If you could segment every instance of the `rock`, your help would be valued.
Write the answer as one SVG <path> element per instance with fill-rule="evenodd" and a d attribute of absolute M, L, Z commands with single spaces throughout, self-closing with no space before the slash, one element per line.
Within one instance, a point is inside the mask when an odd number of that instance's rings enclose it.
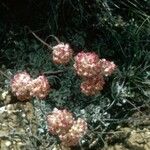
<path fill-rule="evenodd" d="M 102 149 L 105 150 L 130 150 L 128 149 L 123 145 L 121 144 L 114 144 L 116 145 L 107 146 L 109 147 Z"/>
<path fill-rule="evenodd" d="M 138 131 L 137 130 L 133 130 L 130 135 L 128 139 L 126 139 L 126 142 L 127 146 L 133 150 L 150 150 L 150 131 L 146 129 Z"/>
<path fill-rule="evenodd" d="M 106 139 L 108 142 L 111 141 L 107 147 L 102 149 L 105 150 L 150 150 L 150 130 L 147 128 L 145 128 L 141 130 L 139 128 L 135 129 L 129 128 L 125 127 L 127 128 L 119 128 L 119 130 L 113 132 L 113 133 L 110 137 L 110 139 L 109 140 L 107 136 Z"/>
<path fill-rule="evenodd" d="M 120 144 L 121 145 L 117 144 L 114 146 L 114 150 L 128 150 L 128 149 L 124 147 L 124 146 Z"/>
<path fill-rule="evenodd" d="M 10 91 L 5 89 L 5 90 L 0 88 L 0 107 L 5 106 L 5 105 L 15 103 L 19 101 L 17 100 L 16 97 L 13 96 Z"/>
<path fill-rule="evenodd" d="M 6 106 L 1 107 L 0 110 L 0 149 L 5 150 L 20 150 L 35 149 L 34 145 L 32 144 L 32 140 L 35 140 L 37 129 L 36 119 L 36 115 L 35 115 L 33 106 L 30 102 L 22 103 L 19 102 L 15 104 L 10 104 Z"/>
<path fill-rule="evenodd" d="M 127 127 L 123 128 L 118 128 L 118 130 L 116 131 L 112 131 L 109 133 L 108 134 L 105 139 L 108 143 L 109 144 L 118 142 L 122 142 L 123 141 L 127 138 L 128 138 L 129 134 L 130 136 L 131 129 Z"/>

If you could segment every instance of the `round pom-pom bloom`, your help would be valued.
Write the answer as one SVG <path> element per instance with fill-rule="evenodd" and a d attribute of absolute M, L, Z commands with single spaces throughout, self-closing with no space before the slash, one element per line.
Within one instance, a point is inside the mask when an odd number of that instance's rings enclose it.
<path fill-rule="evenodd" d="M 56 108 L 55 107 L 52 113 L 53 114 L 48 115 L 47 117 L 48 131 L 53 134 L 55 135 L 60 134 L 62 135 L 67 133 L 72 126 L 74 121 L 74 119 L 72 113 L 68 112 L 66 109 L 62 110 L 59 110 Z"/>
<path fill-rule="evenodd" d="M 62 143 L 62 145 L 69 146 L 73 146 L 78 145 L 79 142 L 82 137 L 86 134 L 87 130 L 87 125 L 86 121 L 80 118 L 79 117 L 76 121 L 75 120 L 73 125 L 67 134 L 63 135 L 59 135 L 59 137 Z"/>
<path fill-rule="evenodd" d="M 50 90 L 50 85 L 47 78 L 43 75 L 39 76 L 39 77 L 35 79 L 30 82 L 30 95 L 38 98 L 41 99 L 45 98 L 48 94 Z"/>
<path fill-rule="evenodd" d="M 96 75 L 99 74 L 100 70 L 100 64 L 99 60 L 100 60 L 97 54 L 93 52 L 82 52 L 78 53 L 75 57 L 75 62 L 74 67 L 78 75 L 82 77 L 91 77 Z"/>
<path fill-rule="evenodd" d="M 105 83 L 103 76 L 94 76 L 96 77 L 88 78 L 84 81 L 82 82 L 80 88 L 81 88 L 81 92 L 88 96 L 97 94 L 99 92 L 102 90 Z"/>
<path fill-rule="evenodd" d="M 67 64 L 70 60 L 71 59 L 73 54 L 73 50 L 70 48 L 69 44 L 59 43 L 59 44 L 53 47 L 53 53 L 52 51 L 53 58 L 53 62 L 57 64 Z"/>
<path fill-rule="evenodd" d="M 25 71 L 24 72 L 18 73 L 15 75 L 14 76 L 11 80 L 10 85 L 12 93 L 17 97 L 17 99 L 21 100 L 22 101 L 27 100 L 31 98 L 29 85 L 31 81 L 31 78 L 29 74 Z"/>
<path fill-rule="evenodd" d="M 108 76 L 112 74 L 116 68 L 116 66 L 113 61 L 109 61 L 105 59 L 100 59 L 101 65 L 101 74 L 105 76 Z"/>

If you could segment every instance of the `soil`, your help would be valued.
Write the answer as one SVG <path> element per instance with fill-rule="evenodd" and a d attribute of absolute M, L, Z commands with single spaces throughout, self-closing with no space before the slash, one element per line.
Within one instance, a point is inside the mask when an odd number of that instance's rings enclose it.
<path fill-rule="evenodd" d="M 0 96 L 0 149 L 3 150 L 37 150 L 38 142 L 39 141 L 37 133 L 38 128 L 37 121 L 38 120 L 40 119 L 31 102 L 19 102 L 15 100 L 14 99 L 8 91 L 5 91 L 1 89 Z M 129 121 L 124 122 L 117 126 L 115 130 L 108 131 L 104 139 L 105 143 L 103 148 L 99 148 L 98 150 L 150 150 L 150 110 L 147 108 L 142 111 L 138 111 L 131 116 L 128 120 Z M 61 146 L 54 143 L 51 143 L 47 142 L 49 143 L 48 148 L 47 149 L 45 144 L 41 144 L 38 148 L 40 150 L 71 150 L 71 148 L 61 147 Z M 42 141 L 47 140 L 42 137 Z"/>

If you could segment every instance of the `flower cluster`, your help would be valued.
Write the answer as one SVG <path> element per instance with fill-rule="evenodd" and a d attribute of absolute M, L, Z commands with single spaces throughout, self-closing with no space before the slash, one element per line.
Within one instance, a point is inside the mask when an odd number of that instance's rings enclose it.
<path fill-rule="evenodd" d="M 29 100 L 33 95 L 33 97 L 37 97 L 37 98 L 41 99 L 47 96 L 50 89 L 50 86 L 46 77 L 42 75 L 35 79 L 32 79 L 29 74 L 25 71 L 24 72 L 18 73 L 15 75 L 14 76 L 11 80 L 11 85 L 10 83 L 12 93 L 18 98 L 16 99 L 22 100 L 20 101 Z"/>
<path fill-rule="evenodd" d="M 96 53 L 92 52 L 83 52 L 83 51 L 79 53 L 74 57 L 74 62 L 75 62 L 73 66 L 76 72 L 83 80 L 83 81 L 80 86 L 82 93 L 83 93 L 88 96 L 97 94 L 98 92 L 102 90 L 105 83 L 104 78 L 104 77 L 109 76 L 113 73 L 116 68 L 116 66 L 114 63 L 114 62 L 106 60 L 107 59 L 100 59 L 98 55 Z M 70 60 L 71 59 L 73 54 L 73 50 L 70 48 L 69 44 L 59 43 L 59 44 L 53 47 L 53 62 L 57 64 L 67 64 Z"/>
<path fill-rule="evenodd" d="M 78 118 L 79 119 L 75 120 L 72 114 L 66 110 L 59 110 L 56 108 L 54 108 L 53 112 L 47 116 L 48 131 L 53 134 L 58 136 L 64 146 L 74 146 L 78 144 L 80 139 L 86 134 L 87 130 L 87 124 L 84 119 Z"/>
<path fill-rule="evenodd" d="M 24 72 L 19 73 L 15 75 L 14 76 L 12 80 L 11 81 L 11 87 L 12 93 L 16 96 L 17 96 L 18 99 L 24 101 L 22 100 L 30 99 L 31 97 L 30 92 L 28 86 L 31 81 L 31 78 L 29 74 L 28 73 L 24 71 Z"/>
<path fill-rule="evenodd" d="M 106 59 L 100 59 L 96 53 L 92 52 L 81 52 L 77 54 L 74 59 L 75 59 L 75 62 L 74 67 L 76 72 L 79 76 L 83 78 L 83 82 L 82 82 L 80 87 L 82 92 L 86 95 L 88 96 L 90 95 L 94 95 L 103 89 L 104 83 L 105 85 L 104 76 L 108 76 L 111 75 L 116 68 L 116 66 L 114 63 L 114 62 L 107 61 Z"/>
<path fill-rule="evenodd" d="M 34 79 L 28 84 L 30 84 L 29 88 L 30 86 L 29 90 L 30 88 L 30 95 L 34 97 L 36 97 L 40 99 L 41 99 L 45 98 L 48 94 L 50 90 L 50 85 L 47 78 L 43 75 L 40 76 L 35 79 Z"/>
<path fill-rule="evenodd" d="M 65 134 L 71 127 L 73 125 L 74 119 L 71 113 L 66 110 L 67 109 L 61 110 L 56 109 L 58 108 L 54 108 L 53 112 L 51 112 L 53 113 L 47 116 L 48 128 L 49 132 L 50 132 L 55 135 L 60 134 Z"/>
<path fill-rule="evenodd" d="M 81 92 L 88 96 L 91 95 L 95 95 L 96 94 L 103 89 L 103 86 L 105 83 L 103 76 L 96 76 L 92 78 L 88 78 L 82 82 L 80 88 L 81 88 Z"/>
<path fill-rule="evenodd" d="M 83 51 L 79 53 L 74 57 L 74 62 L 75 62 L 73 66 L 76 72 L 83 80 L 83 81 L 80 86 L 81 90 L 84 94 L 88 96 L 97 94 L 98 92 L 102 90 L 105 83 L 104 78 L 104 77 L 109 76 L 113 73 L 116 68 L 116 66 L 113 61 L 109 61 L 105 59 L 100 59 L 98 55 L 96 53 L 92 52 L 83 52 Z M 12 89 L 12 91 L 20 100 L 28 99 L 32 96 L 40 98 L 44 98 L 48 93 L 49 89 L 50 88 L 47 80 L 45 76 L 40 76 L 36 79 L 34 79 L 34 80 L 30 78 L 30 75 L 25 72 L 22 73 L 18 74 L 17 74 L 12 81 L 11 85 Z M 66 44 L 62 42 L 52 48 L 53 50 L 52 54 L 53 56 L 53 62 L 57 64 L 67 64 L 70 60 L 71 59 L 73 54 L 73 50 L 70 48 L 69 44 Z"/>
<path fill-rule="evenodd" d="M 53 58 L 53 62 L 57 64 L 67 64 L 70 60 L 71 59 L 73 54 L 73 50 L 70 48 L 69 44 L 59 43 L 59 44 L 53 47 L 53 53 L 52 51 Z"/>
<path fill-rule="evenodd" d="M 80 118 L 79 117 L 76 121 L 75 120 L 73 125 L 68 132 L 69 133 L 67 133 L 63 135 L 59 135 L 60 140 L 61 140 L 63 145 L 68 146 L 74 146 L 78 144 L 79 140 L 80 139 L 84 136 L 82 135 L 85 135 L 87 130 L 87 123 L 85 122 L 86 121 Z"/>
<path fill-rule="evenodd" d="M 107 59 L 100 59 L 101 65 L 101 74 L 105 76 L 109 76 L 113 73 L 116 68 L 116 64 L 115 66 L 114 62 L 106 60 Z"/>
<path fill-rule="evenodd" d="M 77 54 L 74 59 L 75 59 L 75 62 L 74 67 L 78 75 L 82 77 L 92 77 L 96 75 L 100 72 L 100 66 L 101 68 L 99 58 L 93 51 L 93 53 L 87 52 L 88 53 L 82 52 L 81 52 Z"/>

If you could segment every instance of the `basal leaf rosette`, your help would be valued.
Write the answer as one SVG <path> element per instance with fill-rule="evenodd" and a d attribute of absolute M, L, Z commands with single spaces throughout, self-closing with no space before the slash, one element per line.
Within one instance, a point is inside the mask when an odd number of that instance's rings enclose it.
<path fill-rule="evenodd" d="M 100 73 L 100 67 L 101 67 L 98 55 L 96 53 L 92 52 L 81 52 L 77 54 L 74 59 L 75 59 L 75 62 L 74 67 L 76 71 L 77 74 L 82 77 L 92 77 Z"/>
<path fill-rule="evenodd" d="M 67 64 L 71 59 L 73 54 L 73 50 L 71 49 L 69 44 L 59 43 L 59 44 L 53 47 L 53 51 L 52 54 L 53 58 L 53 62 L 57 64 Z"/>

